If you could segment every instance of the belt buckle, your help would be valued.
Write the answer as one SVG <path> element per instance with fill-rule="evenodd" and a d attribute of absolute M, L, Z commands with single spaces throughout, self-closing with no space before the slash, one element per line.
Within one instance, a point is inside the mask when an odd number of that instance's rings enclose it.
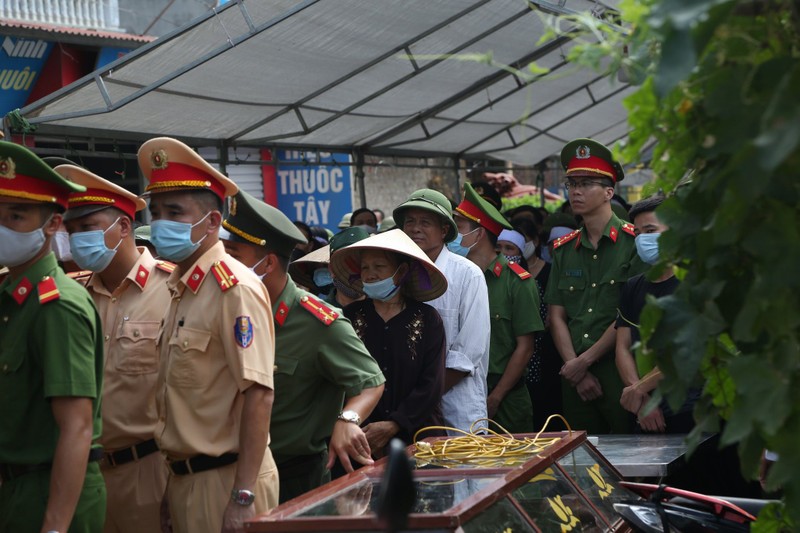
<path fill-rule="evenodd" d="M 171 461 L 168 462 L 169 468 L 173 475 L 184 475 L 184 473 L 179 473 L 174 470 L 173 465 L 177 463 L 182 464 L 186 466 L 186 474 L 194 474 L 189 458 L 183 460 Z"/>
<path fill-rule="evenodd" d="M 137 445 L 133 445 L 130 449 L 132 454 L 133 461 L 139 461 L 139 458 L 137 449 Z"/>

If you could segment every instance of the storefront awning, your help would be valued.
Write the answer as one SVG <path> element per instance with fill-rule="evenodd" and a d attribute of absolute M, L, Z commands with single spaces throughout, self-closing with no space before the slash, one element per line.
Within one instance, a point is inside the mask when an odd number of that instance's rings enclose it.
<path fill-rule="evenodd" d="M 627 116 L 620 102 L 634 88 L 568 63 L 565 58 L 575 41 L 567 34 L 539 43 L 548 17 L 587 12 L 603 17 L 616 2 L 584 0 L 403 0 L 242 0 L 228 3 L 187 26 L 146 45 L 65 88 L 21 110 L 21 114 L 42 133 L 136 140 L 162 135 L 181 138 L 196 145 L 263 146 L 310 148 L 384 155 L 503 159 L 520 164 L 533 164 L 557 152 L 569 139 L 585 135 L 610 144 L 627 133 Z M 551 72 L 538 79 L 524 78 L 513 71 L 534 61 Z M 491 54 L 492 62 L 473 60 L 480 54 Z M 562 30 L 570 30 L 571 21 L 561 20 Z"/>

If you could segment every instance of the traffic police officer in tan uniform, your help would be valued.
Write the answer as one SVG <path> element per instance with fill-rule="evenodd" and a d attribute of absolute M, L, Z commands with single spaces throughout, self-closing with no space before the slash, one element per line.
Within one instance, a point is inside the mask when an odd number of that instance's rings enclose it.
<path fill-rule="evenodd" d="M 283 213 L 246 193 L 241 191 L 230 199 L 229 214 L 222 226 L 230 232 L 229 240 L 224 241 L 228 252 L 260 276 L 270 295 L 276 331 L 276 366 L 275 373 L 276 395 L 273 407 L 270 445 L 280 473 L 280 502 L 287 501 L 330 480 L 330 469 L 337 458 L 348 472 L 354 471 L 350 460 L 363 465 L 372 464 L 371 450 L 359 422 L 367 419 L 382 395 L 385 379 L 378 365 L 366 349 L 346 318 L 309 293 L 297 287 L 287 273 L 288 259 L 296 244 L 305 242 L 303 235 Z M 330 438 L 330 447 L 326 446 L 326 438 Z"/>
<path fill-rule="evenodd" d="M 178 264 L 166 282 L 172 298 L 160 337 L 161 357 L 156 396 L 158 419 L 155 430 L 156 442 L 167 457 L 170 471 L 167 494 L 173 529 L 179 533 L 233 531 L 242 527 L 243 521 L 278 504 L 278 474 L 268 446 L 273 390 L 274 330 L 267 290 L 255 274 L 226 253 L 218 237 L 221 225 L 223 200 L 239 191 L 236 185 L 184 144 L 171 138 L 154 138 L 143 144 L 138 153 L 139 164 L 149 184 L 152 241 L 160 257 Z"/>
<path fill-rule="evenodd" d="M 51 251 L 51 241 L 60 224 L 71 192 L 82 192 L 84 187 L 67 181 L 31 152 L 22 146 L 0 141 L 0 263 L 9 268 L 8 276 L 0 285 L 0 532 L 61 532 L 96 533 L 102 530 L 105 511 L 105 488 L 97 461 L 102 455 L 101 448 L 92 448 L 92 443 L 100 436 L 101 422 L 100 410 L 103 369 L 103 345 L 100 319 L 90 297 L 82 287 L 63 273 Z"/>
<path fill-rule="evenodd" d="M 488 391 L 487 404 L 488 417 L 512 433 L 532 432 L 532 404 L 524 382 L 525 369 L 533 353 L 533 337 L 535 332 L 544 329 L 538 310 L 540 304 L 536 282 L 528 272 L 516 263 L 509 263 L 504 256 L 496 251 L 497 238 L 503 229 L 510 229 L 510 225 L 498 210 L 467 183 L 462 201 L 455 210 L 454 219 L 462 238 L 459 250 L 467 253 L 467 257 L 483 270 L 488 290 L 491 322 L 490 349 L 487 382 Z"/>
<path fill-rule="evenodd" d="M 55 171 L 71 181 L 86 187 L 86 191 L 70 195 L 65 225 L 70 235 L 70 248 L 73 259 L 81 269 L 94 272 L 85 285 L 95 303 L 103 323 L 105 351 L 103 402 L 103 434 L 100 441 L 106 453 L 101 465 L 107 488 L 106 532 L 128 532 L 157 531 L 160 527 L 160 508 L 166 486 L 167 467 L 153 437 L 156 421 L 155 391 L 159 357 L 158 342 L 160 325 L 171 299 L 165 282 L 174 268 L 173 264 L 155 260 L 146 247 L 136 248 L 133 227 L 134 214 L 146 207 L 146 202 L 130 192 L 78 166 L 66 164 L 55 167 Z"/>
<path fill-rule="evenodd" d="M 545 295 L 550 311 L 551 331 L 555 345 L 564 362 L 560 372 L 564 382 L 562 388 L 564 413 L 571 426 L 594 434 L 630 432 L 629 416 L 619 405 L 623 385 L 615 365 L 614 351 L 616 334 L 614 327 L 621 289 L 627 279 L 644 271 L 647 267 L 638 257 L 633 226 L 621 220 L 612 212 L 611 201 L 614 195 L 614 185 L 624 178 L 623 170 L 606 147 L 592 139 L 576 139 L 567 144 L 561 152 L 561 160 L 566 173 L 568 194 L 573 214 L 582 216 L 583 223 L 580 228 L 554 241 L 552 268 Z"/>

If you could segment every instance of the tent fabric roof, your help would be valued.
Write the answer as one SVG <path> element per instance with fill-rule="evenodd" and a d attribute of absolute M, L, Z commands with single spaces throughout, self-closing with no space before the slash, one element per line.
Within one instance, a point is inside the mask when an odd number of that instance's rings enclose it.
<path fill-rule="evenodd" d="M 197 144 L 253 145 L 359 151 L 365 154 L 496 158 L 531 165 L 556 152 L 571 138 L 589 136 L 608 144 L 626 135 L 626 115 L 620 102 L 633 88 L 566 62 L 565 57 L 574 41 L 563 35 L 537 45 L 545 30 L 544 17 L 588 11 L 600 16 L 614 2 L 589 0 L 532 1 L 510 0 L 324 0 L 238 0 L 213 10 L 193 23 L 155 41 L 20 111 L 44 133 L 142 139 L 157 135 L 175 136 Z M 547 76 L 527 81 L 504 66 L 525 68 L 531 60 L 552 70 Z M 492 53 L 493 62 L 471 60 L 463 55 Z M 570 21 L 561 20 L 561 29 L 569 29 Z"/>

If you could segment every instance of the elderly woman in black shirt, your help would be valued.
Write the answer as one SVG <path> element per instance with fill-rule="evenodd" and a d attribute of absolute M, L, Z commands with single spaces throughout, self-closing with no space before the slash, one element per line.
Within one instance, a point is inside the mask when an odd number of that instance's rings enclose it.
<path fill-rule="evenodd" d="M 374 455 L 380 458 L 384 448 L 394 436 L 409 444 L 420 428 L 442 424 L 440 403 L 444 390 L 446 342 L 442 320 L 435 309 L 421 302 L 434 299 L 446 291 L 447 282 L 444 276 L 413 241 L 400 229 L 373 236 L 335 252 L 331 258 L 331 267 L 336 277 L 368 296 L 366 300 L 355 302 L 345 307 L 344 313 L 367 348 L 383 370 L 386 380 L 383 396 L 365 423 L 364 430 Z"/>

